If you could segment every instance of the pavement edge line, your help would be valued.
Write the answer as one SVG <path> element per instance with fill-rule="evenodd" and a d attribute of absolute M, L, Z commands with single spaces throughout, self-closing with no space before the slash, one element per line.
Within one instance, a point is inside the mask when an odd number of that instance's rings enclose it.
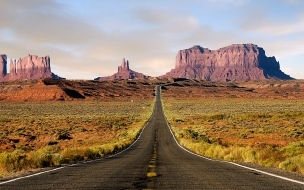
<path fill-rule="evenodd" d="M 68 165 L 45 171 L 36 173 L 34 174 L 24 176 L 1 182 L 0 181 L 0 185 L 1 185 L 13 182 L 19 180 L 36 176 L 47 173 L 58 170 L 69 167 L 72 167 L 77 165 L 84 164 L 109 158 L 114 157 L 124 152 L 129 149 L 138 141 L 147 125 L 148 125 L 151 119 L 154 115 L 154 111 L 155 107 L 154 108 L 152 114 L 144 126 L 141 130 L 136 140 L 129 146 L 125 149 L 113 155 L 108 156 L 106 157 L 93 160 L 86 161 Z M 154 106 L 156 105 L 155 103 Z"/>
<path fill-rule="evenodd" d="M 267 172 L 252 168 L 239 164 L 232 162 L 216 160 L 200 155 L 193 152 L 185 148 L 181 145 L 179 143 L 174 135 L 174 134 L 169 125 L 167 118 L 166 118 L 164 113 L 163 106 L 162 107 L 162 113 L 166 121 L 168 127 L 177 145 L 184 150 L 189 153 L 194 155 L 211 161 L 215 161 L 222 162 L 234 165 L 240 167 L 250 170 L 258 172 L 274 177 L 285 180 L 296 183 L 303 185 L 304 185 L 304 182 L 296 180 L 281 176 Z M 160 95 L 161 93 L 161 87 L 160 90 Z M 161 104 L 162 106 L 162 102 L 161 100 Z"/>

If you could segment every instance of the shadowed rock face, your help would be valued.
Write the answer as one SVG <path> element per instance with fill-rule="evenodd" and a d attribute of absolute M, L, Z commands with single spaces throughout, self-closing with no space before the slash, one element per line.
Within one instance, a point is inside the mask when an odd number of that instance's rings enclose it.
<path fill-rule="evenodd" d="M 6 77 L 7 71 L 7 56 L 3 54 L 0 54 L 0 79 L 4 77 L 5 75 Z"/>
<path fill-rule="evenodd" d="M 15 60 L 11 59 L 10 62 L 10 73 L 7 73 L 7 66 L 6 55 L 1 55 L 0 58 L 0 81 L 14 80 L 31 79 L 51 78 L 64 79 L 59 77 L 51 72 L 50 61 L 50 57 L 48 56 L 43 57 L 39 57 L 35 55 L 29 55 L 21 59 Z"/>
<path fill-rule="evenodd" d="M 176 63 L 175 68 L 161 77 L 188 78 L 195 78 L 213 81 L 238 81 L 255 80 L 278 79 L 294 79 L 281 71 L 280 68 L 279 62 L 276 61 L 275 57 L 266 57 L 264 49 L 252 44 L 235 44 L 216 50 L 210 50 L 207 48 L 203 48 L 199 46 L 194 46 L 191 48 L 179 51 L 176 57 Z"/>
<path fill-rule="evenodd" d="M 118 72 L 110 76 L 105 77 L 101 77 L 94 79 L 96 80 L 100 80 L 100 81 L 104 80 L 121 79 L 128 79 L 145 78 L 150 78 L 150 76 L 145 75 L 141 73 L 136 72 L 132 70 L 129 68 L 129 64 L 128 60 L 122 59 L 122 62 L 121 66 L 118 66 Z"/>

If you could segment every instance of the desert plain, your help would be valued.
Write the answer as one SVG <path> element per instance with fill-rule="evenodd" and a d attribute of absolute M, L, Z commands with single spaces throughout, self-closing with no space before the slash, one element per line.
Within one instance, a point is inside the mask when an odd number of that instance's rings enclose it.
<path fill-rule="evenodd" d="M 248 163 L 260 165 L 265 167 L 278 168 L 304 175 L 304 80 L 274 80 L 239 82 L 213 82 L 195 79 L 168 79 L 150 78 L 148 79 L 135 79 L 98 81 L 82 80 L 59 80 L 53 79 L 10 81 L 0 83 L 0 174 L 2 178 L 46 167 L 55 167 L 76 162 L 100 158 L 113 154 L 127 147 L 133 142 L 153 111 L 155 96 L 154 90 L 156 85 L 162 85 L 162 96 L 165 115 L 169 124 L 180 144 L 192 151 L 211 158 L 242 163 Z"/>

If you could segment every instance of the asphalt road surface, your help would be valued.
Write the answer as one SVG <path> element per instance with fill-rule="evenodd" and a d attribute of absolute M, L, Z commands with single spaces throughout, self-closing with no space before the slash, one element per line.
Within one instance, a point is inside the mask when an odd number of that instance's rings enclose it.
<path fill-rule="evenodd" d="M 163 113 L 160 95 L 160 89 L 158 86 L 154 112 L 151 118 L 145 127 L 138 140 L 127 150 L 117 155 L 88 163 L 84 163 L 61 168 L 37 175 L 20 179 L 0 185 L 0 189 L 256 189 L 304 189 L 304 185 L 302 184 L 281 179 L 259 172 L 247 169 L 225 162 L 209 160 L 190 153 L 181 148 L 176 142 L 169 129 Z"/>

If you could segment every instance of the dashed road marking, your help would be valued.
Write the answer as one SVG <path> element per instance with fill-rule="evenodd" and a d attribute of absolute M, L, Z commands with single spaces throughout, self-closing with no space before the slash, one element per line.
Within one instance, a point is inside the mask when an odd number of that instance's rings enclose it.
<path fill-rule="evenodd" d="M 156 166 L 157 150 L 157 140 L 158 140 L 157 136 L 158 134 L 157 127 L 156 125 L 155 134 L 155 141 L 153 147 L 153 154 L 151 159 L 149 163 L 149 169 L 148 167 L 147 177 L 156 177 L 157 175 L 156 170 Z"/>
<path fill-rule="evenodd" d="M 25 176 L 16 178 L 9 180 L 1 182 L 0 181 L 0 185 L 10 183 L 19 180 L 32 177 L 51 172 L 65 168 L 70 167 L 76 166 L 77 165 L 84 164 L 97 161 L 101 161 L 100 160 L 109 158 L 114 157 L 124 152 L 132 147 L 140 138 L 144 130 L 149 123 L 151 119 L 154 115 L 154 109 L 153 112 L 151 116 L 147 122 L 142 129 L 137 138 L 130 146 L 123 150 L 113 155 L 110 155 L 106 157 L 93 160 L 85 161 L 74 164 L 70 164 L 66 166 L 64 166 L 49 170 Z"/>

